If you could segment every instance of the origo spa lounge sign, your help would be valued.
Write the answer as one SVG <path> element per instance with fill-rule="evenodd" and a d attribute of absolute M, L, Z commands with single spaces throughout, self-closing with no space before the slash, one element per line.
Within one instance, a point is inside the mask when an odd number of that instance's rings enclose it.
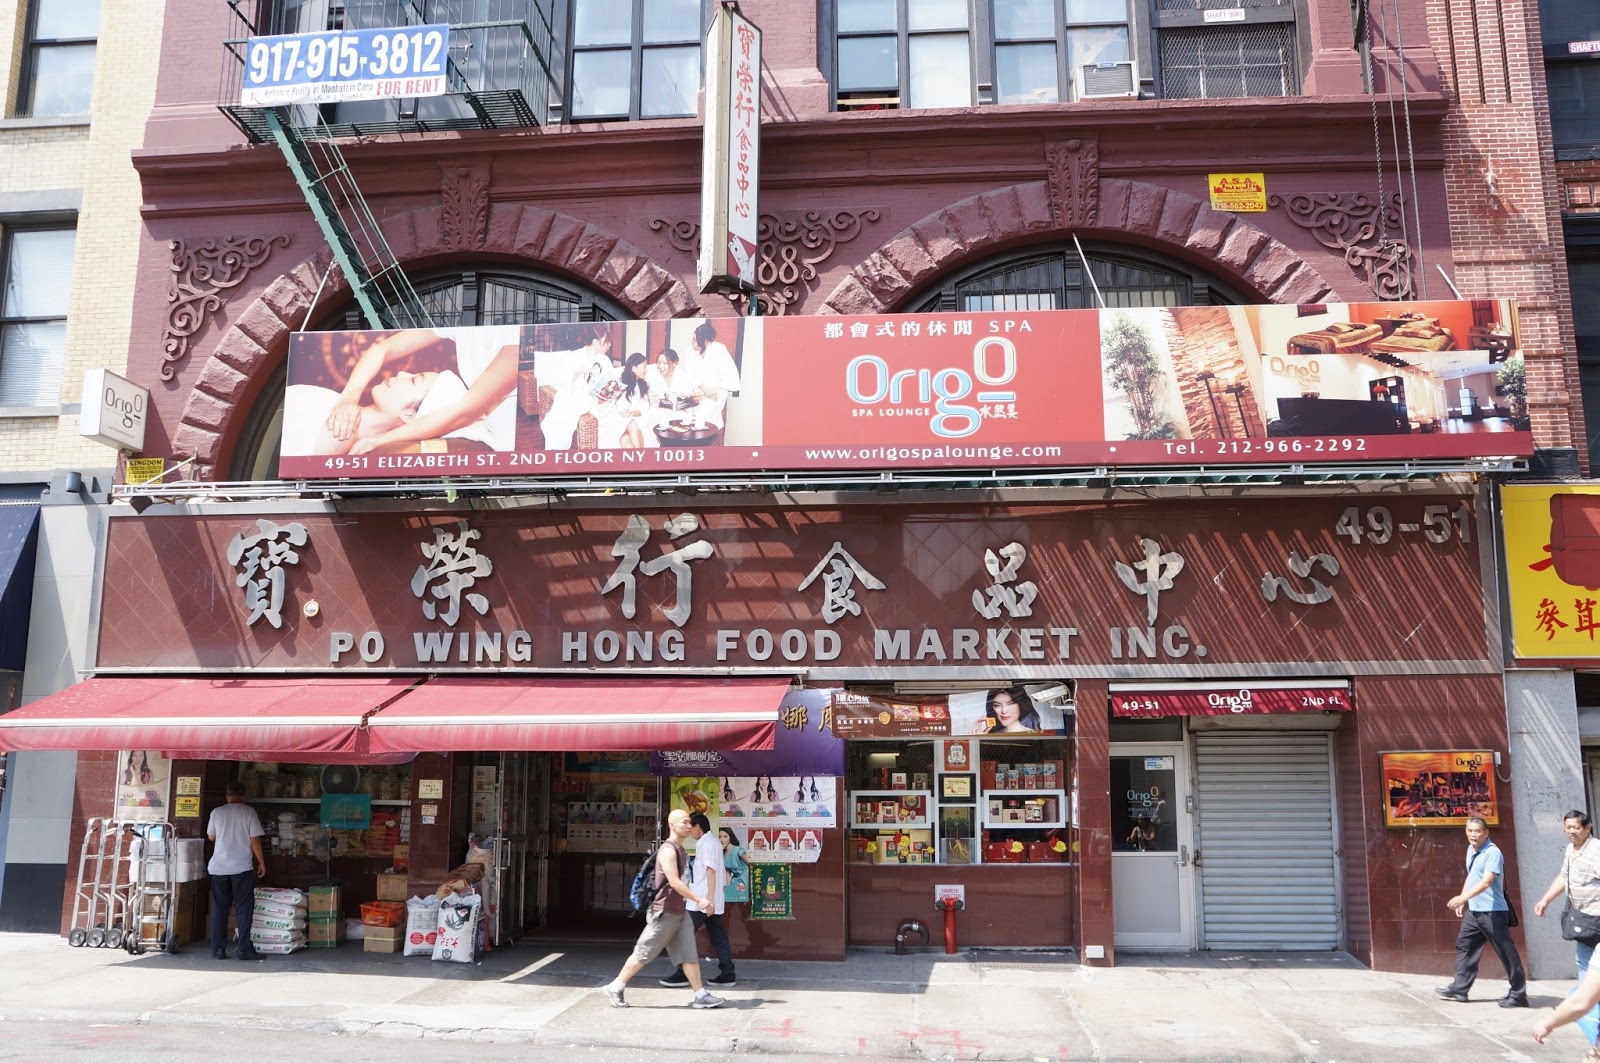
<path fill-rule="evenodd" d="M 289 478 L 507 477 L 712 471 L 893 469 L 1351 462 L 1420 458 L 1526 456 L 1533 448 L 1519 389 L 1506 383 L 1520 365 L 1515 305 L 1505 299 L 1445 302 L 1241 306 L 844 317 L 725 318 L 370 332 L 302 333 L 291 342 L 280 475 Z"/>

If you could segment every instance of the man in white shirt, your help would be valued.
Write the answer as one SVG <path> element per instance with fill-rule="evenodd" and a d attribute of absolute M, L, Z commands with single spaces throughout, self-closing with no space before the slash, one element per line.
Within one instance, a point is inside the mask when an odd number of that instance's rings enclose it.
<path fill-rule="evenodd" d="M 238 781 L 227 786 L 227 803 L 213 810 L 208 821 L 206 837 L 215 844 L 208 866 L 211 883 L 211 952 L 214 959 L 225 959 L 227 916 L 230 906 L 234 910 L 238 931 L 238 958 L 247 960 L 261 959 L 250 938 L 256 877 L 265 877 L 266 869 L 260 839 L 264 832 L 256 810 L 242 802 L 246 787 Z"/>
<path fill-rule="evenodd" d="M 724 859 L 721 844 L 705 813 L 697 812 L 690 816 L 690 834 L 697 841 L 693 862 L 693 879 L 696 890 L 709 901 L 709 912 L 693 901 L 686 906 L 697 929 L 704 927 L 719 961 L 719 975 L 706 981 L 706 985 L 730 988 L 737 985 L 731 947 L 723 922 L 726 901 Z M 662 985 L 680 987 L 689 984 L 681 970 L 659 980 Z"/>
<path fill-rule="evenodd" d="M 1593 838 L 1589 814 L 1575 808 L 1566 814 L 1562 823 L 1570 845 L 1564 850 L 1562 868 L 1535 906 L 1535 913 L 1542 918 L 1554 900 L 1565 892 L 1569 904 L 1577 911 L 1592 917 L 1600 917 L 1600 840 Z M 1578 978 L 1583 980 L 1595 952 L 1596 940 L 1584 935 L 1574 940 Z"/>

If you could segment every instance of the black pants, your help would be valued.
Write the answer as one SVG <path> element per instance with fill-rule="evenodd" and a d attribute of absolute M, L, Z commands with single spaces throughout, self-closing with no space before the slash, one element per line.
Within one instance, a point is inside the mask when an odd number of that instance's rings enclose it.
<path fill-rule="evenodd" d="M 1511 939 L 1507 925 L 1508 915 L 1506 911 L 1482 912 L 1468 910 L 1464 914 L 1456 944 L 1457 952 L 1455 975 L 1449 988 L 1464 993 L 1470 989 L 1476 979 L 1483 948 L 1486 942 L 1492 946 L 1506 973 L 1509 984 L 1508 996 L 1514 998 L 1526 998 L 1526 979 L 1519 955 Z"/>
<path fill-rule="evenodd" d="M 723 922 L 723 915 L 708 915 L 697 910 L 690 913 L 696 929 L 705 928 L 710 942 L 718 957 L 719 963 L 719 975 L 732 976 L 736 973 L 730 943 Z"/>
<path fill-rule="evenodd" d="M 253 869 L 233 875 L 211 875 L 211 889 L 210 940 L 213 953 L 224 951 L 227 944 L 227 917 L 230 907 L 234 910 L 238 933 L 238 945 L 240 953 L 248 955 L 255 950 L 250 938 L 253 916 L 255 873 Z"/>

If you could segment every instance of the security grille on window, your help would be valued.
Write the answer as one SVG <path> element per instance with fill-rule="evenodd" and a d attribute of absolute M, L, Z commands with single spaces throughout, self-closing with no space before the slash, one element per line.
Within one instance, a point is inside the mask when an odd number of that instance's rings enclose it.
<path fill-rule="evenodd" d="M 1096 306 L 1095 295 L 1075 246 L 1041 250 L 1035 248 L 997 262 L 984 263 L 943 283 L 937 292 L 910 307 L 915 312 L 994 312 L 1048 309 L 1075 309 Z M 1122 250 L 1087 244 L 1085 253 L 1107 308 L 1227 304 L 1242 302 L 1239 297 L 1204 274 Z"/>
<path fill-rule="evenodd" d="M 568 14 L 571 63 L 568 120 L 632 119 L 695 116 L 701 80 L 701 41 L 705 26 L 701 0 L 572 0 Z"/>
<path fill-rule="evenodd" d="M 89 114 L 101 0 L 33 0 L 28 12 L 27 45 L 24 54 L 24 67 L 16 112 L 19 117 L 75 117 Z"/>
<path fill-rule="evenodd" d="M 1158 0 L 1155 30 L 1159 94 L 1164 98 L 1252 98 L 1297 95 L 1301 84 L 1296 48 L 1296 9 L 1292 0 Z"/>
<path fill-rule="evenodd" d="M 0 408 L 51 408 L 59 406 L 69 293 L 72 281 L 75 234 L 73 229 L 16 229 L 0 235 L 0 327 Z"/>

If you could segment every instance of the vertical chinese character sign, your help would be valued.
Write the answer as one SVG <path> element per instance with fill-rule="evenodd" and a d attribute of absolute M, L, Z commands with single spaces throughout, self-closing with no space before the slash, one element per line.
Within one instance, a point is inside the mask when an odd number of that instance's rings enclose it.
<path fill-rule="evenodd" d="M 727 7 L 718 6 L 706 42 L 705 120 L 702 177 L 702 210 L 697 278 L 701 292 L 731 289 L 749 291 L 756 289 L 758 218 L 761 33 L 753 24 Z"/>

